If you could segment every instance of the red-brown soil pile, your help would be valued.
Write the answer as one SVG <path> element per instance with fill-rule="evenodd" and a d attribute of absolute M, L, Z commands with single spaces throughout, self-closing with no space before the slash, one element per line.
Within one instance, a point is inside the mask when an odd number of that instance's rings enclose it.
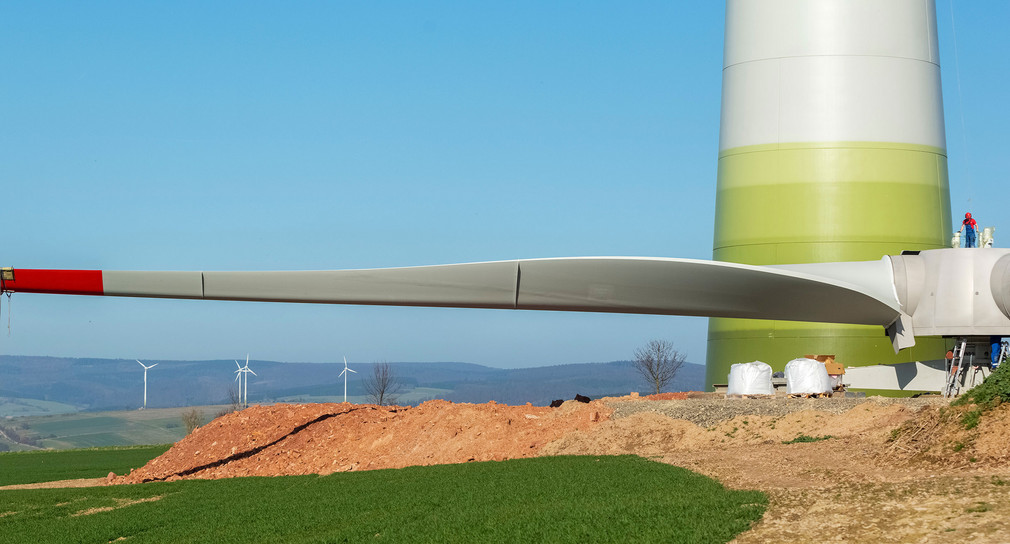
<path fill-rule="evenodd" d="M 574 430 L 586 430 L 609 417 L 612 410 L 598 400 L 587 404 L 569 401 L 559 408 L 502 405 L 493 402 L 479 405 L 434 400 L 412 407 L 341 404 L 323 404 L 255 406 L 225 415 L 196 430 L 161 456 L 129 474 L 109 481 L 115 484 L 186 478 L 214 479 L 241 476 L 263 476 L 331 473 L 345 471 L 535 457 L 543 446 Z"/>

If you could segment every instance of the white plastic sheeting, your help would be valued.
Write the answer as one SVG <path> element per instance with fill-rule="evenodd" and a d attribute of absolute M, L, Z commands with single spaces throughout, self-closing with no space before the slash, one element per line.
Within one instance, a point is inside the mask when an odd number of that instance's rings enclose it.
<path fill-rule="evenodd" d="M 824 364 L 814 359 L 799 358 L 791 361 L 785 366 L 785 377 L 787 381 L 787 394 L 818 394 L 832 392 L 831 382 Z"/>
<path fill-rule="evenodd" d="M 772 370 L 771 365 L 758 361 L 747 363 L 740 363 L 731 365 L 728 381 L 727 395 L 774 395 L 774 388 L 772 382 Z"/>

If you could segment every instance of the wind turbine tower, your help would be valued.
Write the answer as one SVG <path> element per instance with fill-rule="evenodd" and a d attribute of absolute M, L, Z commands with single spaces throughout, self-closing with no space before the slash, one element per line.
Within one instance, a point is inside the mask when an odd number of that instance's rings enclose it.
<path fill-rule="evenodd" d="M 235 361 L 237 366 L 236 375 L 236 380 L 238 383 L 238 400 L 240 404 L 244 407 L 244 402 L 242 398 L 243 382 L 244 371 L 243 370 L 241 364 L 240 365 L 236 359 Z"/>
<path fill-rule="evenodd" d="M 147 399 L 147 371 L 157 365 L 157 363 L 147 366 L 138 360 L 137 361 L 144 369 L 144 388 L 143 405 L 141 409 L 146 409 Z"/>
<path fill-rule="evenodd" d="M 869 261 L 910 250 L 943 249 L 952 230 L 935 8 L 934 0 L 727 0 L 722 104 L 713 259 L 755 265 L 841 261 Z M 809 353 L 832 354 L 854 366 L 936 359 L 945 352 L 942 339 L 925 339 L 897 356 L 878 327 L 716 318 L 709 323 L 706 384 L 725 382 L 731 364 L 759 359 L 780 370 L 786 361 Z"/>
<path fill-rule="evenodd" d="M 256 375 L 249 367 L 249 355 L 247 354 L 246 362 L 244 367 L 239 364 L 237 360 L 235 362 L 238 368 L 236 371 L 236 379 L 239 383 L 239 389 L 242 400 L 243 407 L 248 407 L 247 393 L 248 391 L 248 374 L 250 373 Z"/>
<path fill-rule="evenodd" d="M 347 403 L 347 382 L 348 372 L 356 373 L 356 371 L 350 369 L 347 365 L 346 356 L 343 357 L 344 365 L 344 370 L 338 376 L 344 376 L 344 395 L 343 402 Z"/>

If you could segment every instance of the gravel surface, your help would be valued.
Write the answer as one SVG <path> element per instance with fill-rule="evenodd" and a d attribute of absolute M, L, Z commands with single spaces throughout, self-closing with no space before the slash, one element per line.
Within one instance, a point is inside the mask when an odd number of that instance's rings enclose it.
<path fill-rule="evenodd" d="M 926 396 L 918 398 L 891 398 L 874 396 L 857 398 L 697 398 L 682 400 L 623 400 L 607 402 L 615 409 L 611 419 L 617 419 L 641 412 L 653 412 L 663 414 L 672 418 L 686 420 L 702 427 L 709 427 L 740 415 L 759 415 L 776 417 L 803 410 L 816 410 L 838 414 L 846 412 L 854 407 L 867 402 L 882 404 L 901 404 L 910 408 L 918 408 L 923 406 L 948 404 L 949 400 L 938 396 Z"/>

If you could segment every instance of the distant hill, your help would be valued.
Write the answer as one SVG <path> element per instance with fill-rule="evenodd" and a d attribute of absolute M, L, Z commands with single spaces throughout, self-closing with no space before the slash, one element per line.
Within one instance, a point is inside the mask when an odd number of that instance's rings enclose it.
<path fill-rule="evenodd" d="M 412 404 L 433 398 L 462 402 L 483 403 L 491 400 L 504 403 L 545 405 L 554 399 L 572 399 L 576 393 L 594 397 L 626 394 L 631 391 L 646 391 L 646 384 L 627 360 L 605 363 L 588 363 L 517 369 L 500 369 L 466 363 L 391 363 L 392 370 L 402 387 L 400 404 Z M 134 360 L 44 357 L 36 356 L 0 356 L 0 397 L 37 400 L 73 406 L 83 411 L 136 409 L 142 404 L 143 370 Z M 233 360 L 173 361 L 144 360 L 145 364 L 159 364 L 148 373 L 148 407 L 157 408 L 228 403 L 231 389 L 235 387 L 235 364 Z M 249 402 L 298 401 L 333 401 L 342 399 L 343 379 L 338 376 L 344 365 L 333 363 L 290 363 L 252 360 L 249 367 L 257 373 L 249 379 Z M 685 363 L 669 391 L 697 390 L 703 388 L 704 366 Z M 372 373 L 372 364 L 357 364 L 348 382 L 348 401 L 365 402 L 364 379 Z"/>

